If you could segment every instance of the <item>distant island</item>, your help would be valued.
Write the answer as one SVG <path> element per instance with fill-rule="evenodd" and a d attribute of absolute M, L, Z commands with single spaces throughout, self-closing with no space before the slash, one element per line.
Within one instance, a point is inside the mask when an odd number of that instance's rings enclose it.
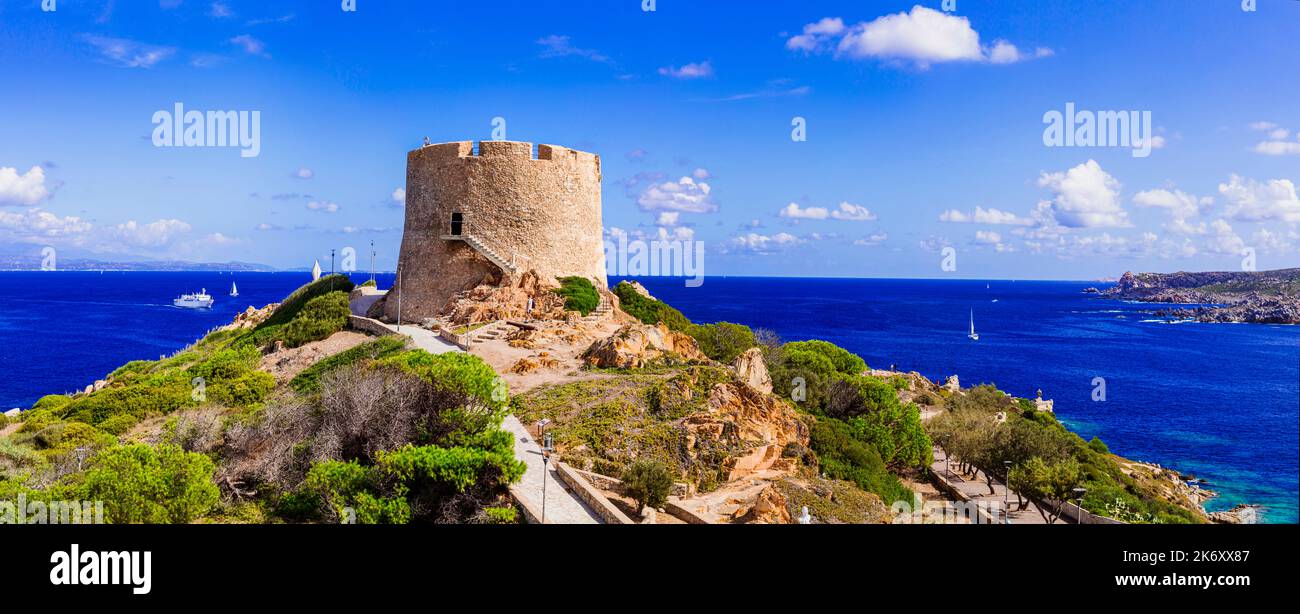
<path fill-rule="evenodd" d="M 1145 302 L 1195 305 L 1195 307 L 1162 309 L 1153 312 L 1158 316 L 1192 320 L 1203 322 L 1283 324 L 1300 324 L 1300 267 L 1270 271 L 1216 272 L 1137 273 L 1126 272 L 1113 287 L 1103 290 L 1089 287 L 1086 291 L 1103 297 Z"/>
<path fill-rule="evenodd" d="M 260 272 L 273 272 L 279 270 L 268 265 L 233 261 L 221 263 L 202 263 L 174 260 L 142 260 L 120 261 L 80 258 L 76 259 L 62 259 L 57 262 L 57 271 L 136 271 L 197 272 L 220 271 Z M 45 271 L 39 258 L 22 256 L 0 258 L 0 271 Z"/>

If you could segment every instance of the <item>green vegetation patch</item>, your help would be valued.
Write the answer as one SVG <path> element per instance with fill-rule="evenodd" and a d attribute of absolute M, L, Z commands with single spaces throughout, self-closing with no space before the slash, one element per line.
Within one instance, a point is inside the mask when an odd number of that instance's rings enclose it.
<path fill-rule="evenodd" d="M 597 289 L 589 279 L 576 276 L 557 278 L 562 286 L 554 291 L 565 299 L 565 309 L 569 311 L 577 311 L 586 316 L 598 307 L 600 299 Z"/>

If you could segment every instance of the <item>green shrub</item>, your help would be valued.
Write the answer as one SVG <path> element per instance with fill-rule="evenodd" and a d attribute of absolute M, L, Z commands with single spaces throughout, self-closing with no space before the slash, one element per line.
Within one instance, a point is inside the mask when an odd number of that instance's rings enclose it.
<path fill-rule="evenodd" d="M 48 409 L 33 409 L 23 412 L 20 416 L 23 422 L 22 426 L 19 429 L 18 433 L 35 433 L 45 428 L 50 425 L 60 421 L 59 417 L 52 411 Z"/>
<path fill-rule="evenodd" d="M 53 411 L 57 410 L 73 400 L 70 396 L 56 394 L 54 395 L 47 395 L 42 397 L 32 406 L 31 410 L 41 410 L 43 409 Z"/>
<path fill-rule="evenodd" d="M 368 280 L 359 285 L 361 286 L 359 287 L 376 287 L 377 285 L 376 281 L 372 279 L 373 280 Z"/>
<path fill-rule="evenodd" d="M 267 328 L 286 324 L 295 319 L 311 300 L 334 292 L 341 293 L 345 299 L 347 295 L 354 287 L 353 283 L 344 275 L 337 274 L 324 276 L 320 279 L 300 287 L 288 296 L 265 321 L 260 324 L 257 329 Z"/>
<path fill-rule="evenodd" d="M 189 453 L 174 445 L 151 446 L 140 443 L 106 449 L 93 457 L 81 483 L 75 488 L 83 500 L 104 501 L 106 520 L 114 524 L 137 523 L 187 523 L 211 510 L 219 498 L 219 490 L 212 480 L 214 463 L 203 454 Z"/>
<path fill-rule="evenodd" d="M 6 415 L 0 413 L 0 429 L 6 427 L 10 422 L 10 418 Z"/>
<path fill-rule="evenodd" d="M 291 380 L 290 385 L 297 392 L 305 394 L 320 391 L 320 377 L 330 371 L 364 361 L 383 358 L 404 350 L 406 343 L 404 336 L 386 336 L 359 345 L 319 361 L 301 372 Z"/>
<path fill-rule="evenodd" d="M 276 381 L 274 377 L 268 373 L 260 371 L 253 371 L 233 380 L 219 381 L 215 384 L 207 387 L 207 395 L 210 400 L 233 407 L 247 407 L 264 401 L 275 388 Z"/>
<path fill-rule="evenodd" d="M 830 418 L 819 418 L 813 425 L 810 435 L 810 445 L 817 457 L 822 472 L 826 477 L 854 482 L 862 489 L 879 495 L 886 505 L 899 501 L 912 502 L 913 493 L 892 474 L 888 472 L 882 459 L 873 446 L 858 439 L 850 426 L 842 421 Z"/>
<path fill-rule="evenodd" d="M 622 281 L 613 292 L 619 297 L 621 309 L 643 323 L 648 324 L 664 323 L 671 330 L 682 332 L 687 331 L 692 324 L 681 312 L 658 300 L 648 298 L 641 294 L 630 284 Z"/>
<path fill-rule="evenodd" d="M 281 336 L 288 347 L 298 347 L 314 341 L 324 339 L 346 327 L 350 311 L 347 294 L 343 292 L 332 292 L 311 299 L 281 331 Z"/>
<path fill-rule="evenodd" d="M 140 418 L 152 413 L 167 413 L 192 403 L 190 379 L 184 372 L 174 372 L 165 377 L 161 377 L 156 381 L 143 380 L 139 383 L 128 386 L 107 388 L 77 399 L 60 409 L 63 419 L 85 422 L 96 426 L 117 415 L 127 414 Z"/>
<path fill-rule="evenodd" d="M 513 507 L 487 507 L 483 509 L 488 524 L 519 524 L 519 517 L 517 509 Z"/>
<path fill-rule="evenodd" d="M 114 435 L 121 435 L 127 432 L 139 422 L 139 418 L 133 415 L 124 413 L 106 419 L 99 424 L 98 428 L 106 433 Z"/>
<path fill-rule="evenodd" d="M 1108 446 L 1101 440 L 1095 436 L 1088 442 L 1088 447 L 1099 454 L 1109 454 L 1110 452 Z"/>
<path fill-rule="evenodd" d="M 638 503 L 638 512 L 648 506 L 655 508 L 661 507 L 665 503 L 673 485 L 674 474 L 665 463 L 654 460 L 638 460 L 630 465 L 621 477 L 626 493 Z"/>
<path fill-rule="evenodd" d="M 260 362 L 262 355 L 256 348 L 249 346 L 238 346 L 217 351 L 208 358 L 194 365 L 187 370 L 191 376 L 204 378 L 206 385 L 210 386 L 224 380 L 235 380 L 256 369 Z"/>
<path fill-rule="evenodd" d="M 586 277 L 570 276 L 558 279 L 562 286 L 554 291 L 565 299 L 565 309 L 571 311 L 577 311 L 586 316 L 598 307 L 600 298 L 596 288 Z"/>
<path fill-rule="evenodd" d="M 758 345 L 753 332 L 748 326 L 726 322 L 719 322 L 714 324 L 692 325 L 687 329 L 687 333 L 695 339 L 701 350 L 705 355 L 714 360 L 725 363 L 730 363 L 747 350 Z"/>
<path fill-rule="evenodd" d="M 852 353 L 829 342 L 818 340 L 787 342 L 783 347 L 788 352 L 807 351 L 822 355 L 828 359 L 836 372 L 848 375 L 860 375 L 868 368 L 863 359 Z"/>

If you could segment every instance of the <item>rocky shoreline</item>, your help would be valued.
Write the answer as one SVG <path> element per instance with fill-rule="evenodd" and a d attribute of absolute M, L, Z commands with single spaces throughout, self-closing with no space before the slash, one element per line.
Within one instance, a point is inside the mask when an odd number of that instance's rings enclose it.
<path fill-rule="evenodd" d="M 1107 298 L 1144 302 L 1195 305 L 1184 308 L 1163 308 L 1151 311 L 1155 317 L 1216 323 L 1300 324 L 1300 269 L 1285 269 L 1276 271 L 1248 272 L 1171 273 L 1167 274 L 1126 272 L 1114 286 L 1105 290 L 1089 287 L 1085 292 Z"/>

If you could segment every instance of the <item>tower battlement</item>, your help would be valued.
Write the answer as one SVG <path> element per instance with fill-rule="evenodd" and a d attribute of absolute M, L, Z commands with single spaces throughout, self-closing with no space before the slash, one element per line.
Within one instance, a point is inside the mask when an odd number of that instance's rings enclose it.
<path fill-rule="evenodd" d="M 535 151 L 532 142 L 485 140 L 477 142 L 477 151 L 474 141 L 458 141 L 432 144 L 412 150 L 408 153 L 408 164 L 417 161 L 421 162 L 440 161 L 452 159 L 505 159 L 560 162 L 593 167 L 598 175 L 600 171 L 600 157 L 596 154 L 551 144 L 538 144 Z"/>

